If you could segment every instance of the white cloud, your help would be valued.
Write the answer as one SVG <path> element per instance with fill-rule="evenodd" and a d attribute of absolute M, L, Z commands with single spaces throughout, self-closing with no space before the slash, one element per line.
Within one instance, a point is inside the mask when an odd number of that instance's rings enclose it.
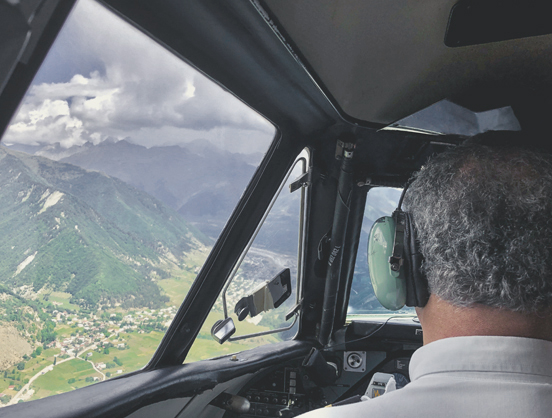
<path fill-rule="evenodd" d="M 266 149 L 275 129 L 259 115 L 230 94 L 144 35 L 93 1 L 80 0 L 56 43 L 53 53 L 56 59 L 47 60 L 42 75 L 36 77 L 42 80 L 70 67 L 89 70 L 87 74 L 73 74 L 64 81 L 46 82 L 32 86 L 20 110 L 3 140 L 10 143 L 35 144 L 41 142 L 59 142 L 66 147 L 90 141 L 96 143 L 109 137 L 118 139 L 129 138 L 144 145 L 176 144 L 206 137 L 224 147 L 247 148 L 257 152 Z M 78 59 L 84 65 L 70 64 L 71 57 Z M 239 139 L 243 143 L 232 146 L 230 142 Z M 247 145 L 248 137 L 252 142 Z"/>
<path fill-rule="evenodd" d="M 64 146 L 79 145 L 85 142 L 82 138 L 83 134 L 82 121 L 77 118 L 71 116 L 67 102 L 63 100 L 53 100 L 47 99 L 34 106 L 26 102 L 20 110 L 18 116 L 6 136 L 12 142 L 31 144 L 35 145 L 41 142 L 51 142 L 52 137 L 56 137 L 56 142 L 60 142 Z"/>

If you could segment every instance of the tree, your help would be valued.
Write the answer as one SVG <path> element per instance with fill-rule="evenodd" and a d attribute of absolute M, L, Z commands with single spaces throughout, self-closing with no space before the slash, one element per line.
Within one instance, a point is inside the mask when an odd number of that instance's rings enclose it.
<path fill-rule="evenodd" d="M 106 374 L 105 374 L 107 378 L 110 378 L 111 376 L 111 372 L 106 372 Z"/>
<path fill-rule="evenodd" d="M 109 347 L 105 347 L 103 353 L 107 355 L 109 354 Z"/>
<path fill-rule="evenodd" d="M 47 344 L 55 340 L 57 335 L 57 334 L 54 330 L 54 329 L 56 325 L 53 321 L 49 320 L 46 320 L 44 326 L 42 330 L 42 337 L 40 340 L 43 344 Z M 37 338 L 38 340 L 38 335 Z"/>
<path fill-rule="evenodd" d="M 17 364 L 17 369 L 20 370 L 24 370 L 25 366 L 25 363 L 23 362 L 21 362 Z"/>
<path fill-rule="evenodd" d="M 67 383 L 70 384 L 72 384 L 76 382 L 76 379 L 75 378 L 72 378 L 68 379 Z"/>
<path fill-rule="evenodd" d="M 41 355 L 43 350 L 42 346 L 38 346 L 35 351 L 37 355 L 37 356 Z"/>
<path fill-rule="evenodd" d="M 114 357 L 113 362 L 117 364 L 118 366 L 122 366 L 123 364 L 123 362 L 116 357 Z"/>

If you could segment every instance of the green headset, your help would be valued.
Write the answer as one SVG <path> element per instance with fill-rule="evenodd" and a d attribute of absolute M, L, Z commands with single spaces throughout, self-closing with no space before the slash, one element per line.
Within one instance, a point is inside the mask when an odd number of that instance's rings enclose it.
<path fill-rule="evenodd" d="M 400 310 L 404 305 L 421 307 L 425 306 L 429 298 L 429 292 L 427 280 L 421 269 L 423 257 L 419 251 L 414 225 L 410 213 L 402 211 L 401 207 L 405 193 L 411 183 L 407 183 L 404 188 L 399 201 L 398 206 L 391 216 L 385 216 L 376 220 L 371 229 L 368 242 L 368 256 L 369 272 L 375 295 L 379 302 L 386 308 L 392 310 Z"/>

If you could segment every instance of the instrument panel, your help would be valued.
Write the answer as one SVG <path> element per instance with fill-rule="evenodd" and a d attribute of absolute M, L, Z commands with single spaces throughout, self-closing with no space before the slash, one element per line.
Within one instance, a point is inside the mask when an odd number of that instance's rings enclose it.
<path fill-rule="evenodd" d="M 364 395 L 370 398 L 382 395 L 393 387 L 399 390 L 409 383 L 409 367 L 410 359 L 415 350 L 423 344 L 419 323 L 409 318 L 399 318 L 385 323 L 353 322 L 341 350 L 336 349 L 338 344 L 323 350 L 313 348 L 307 357 L 293 360 L 272 368 L 259 371 L 234 397 L 240 400 L 240 408 L 226 408 L 225 418 L 240 416 L 248 418 L 259 417 L 293 417 L 331 404 L 336 405 L 360 401 Z M 387 388 L 387 382 L 391 382 L 391 386 Z M 393 377 L 394 383 L 389 379 Z"/>
<path fill-rule="evenodd" d="M 377 372 L 393 375 L 396 382 L 396 388 L 400 389 L 409 383 L 408 370 L 409 358 L 404 357 L 390 360 L 366 373 L 357 373 L 340 370 L 340 376 L 331 385 L 321 386 L 313 378 L 311 373 L 300 364 L 289 364 L 278 368 L 259 378 L 255 379 L 240 392 L 239 396 L 249 400 L 249 411 L 239 414 L 244 417 L 293 417 L 309 411 L 323 407 L 338 400 L 358 398 L 364 394 L 368 395 L 370 379 Z M 384 393 L 384 388 L 379 388 L 377 396 Z"/>
<path fill-rule="evenodd" d="M 289 366 L 278 369 L 270 373 L 261 380 L 256 382 L 252 387 L 245 391 L 245 397 L 251 404 L 249 412 L 244 416 L 259 417 L 280 417 L 285 416 L 292 417 L 316 408 L 324 405 L 314 401 L 321 396 L 312 396 L 305 382 L 309 380 L 308 376 L 298 367 Z"/>

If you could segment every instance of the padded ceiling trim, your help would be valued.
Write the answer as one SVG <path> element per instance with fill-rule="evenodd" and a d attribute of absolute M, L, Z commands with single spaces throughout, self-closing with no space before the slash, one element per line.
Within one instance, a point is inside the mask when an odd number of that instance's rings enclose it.
<path fill-rule="evenodd" d="M 344 113 L 354 118 L 371 122 L 389 124 L 445 98 L 455 101 L 477 111 L 510 104 L 521 91 L 525 95 L 532 90 L 539 91 L 552 85 L 552 36 L 550 35 L 458 48 L 445 47 L 444 40 L 450 11 L 456 0 L 428 0 L 422 1 L 394 0 L 266 0 L 265 4 L 281 29 L 286 33 L 310 67 L 314 77 L 320 82 Z"/>

